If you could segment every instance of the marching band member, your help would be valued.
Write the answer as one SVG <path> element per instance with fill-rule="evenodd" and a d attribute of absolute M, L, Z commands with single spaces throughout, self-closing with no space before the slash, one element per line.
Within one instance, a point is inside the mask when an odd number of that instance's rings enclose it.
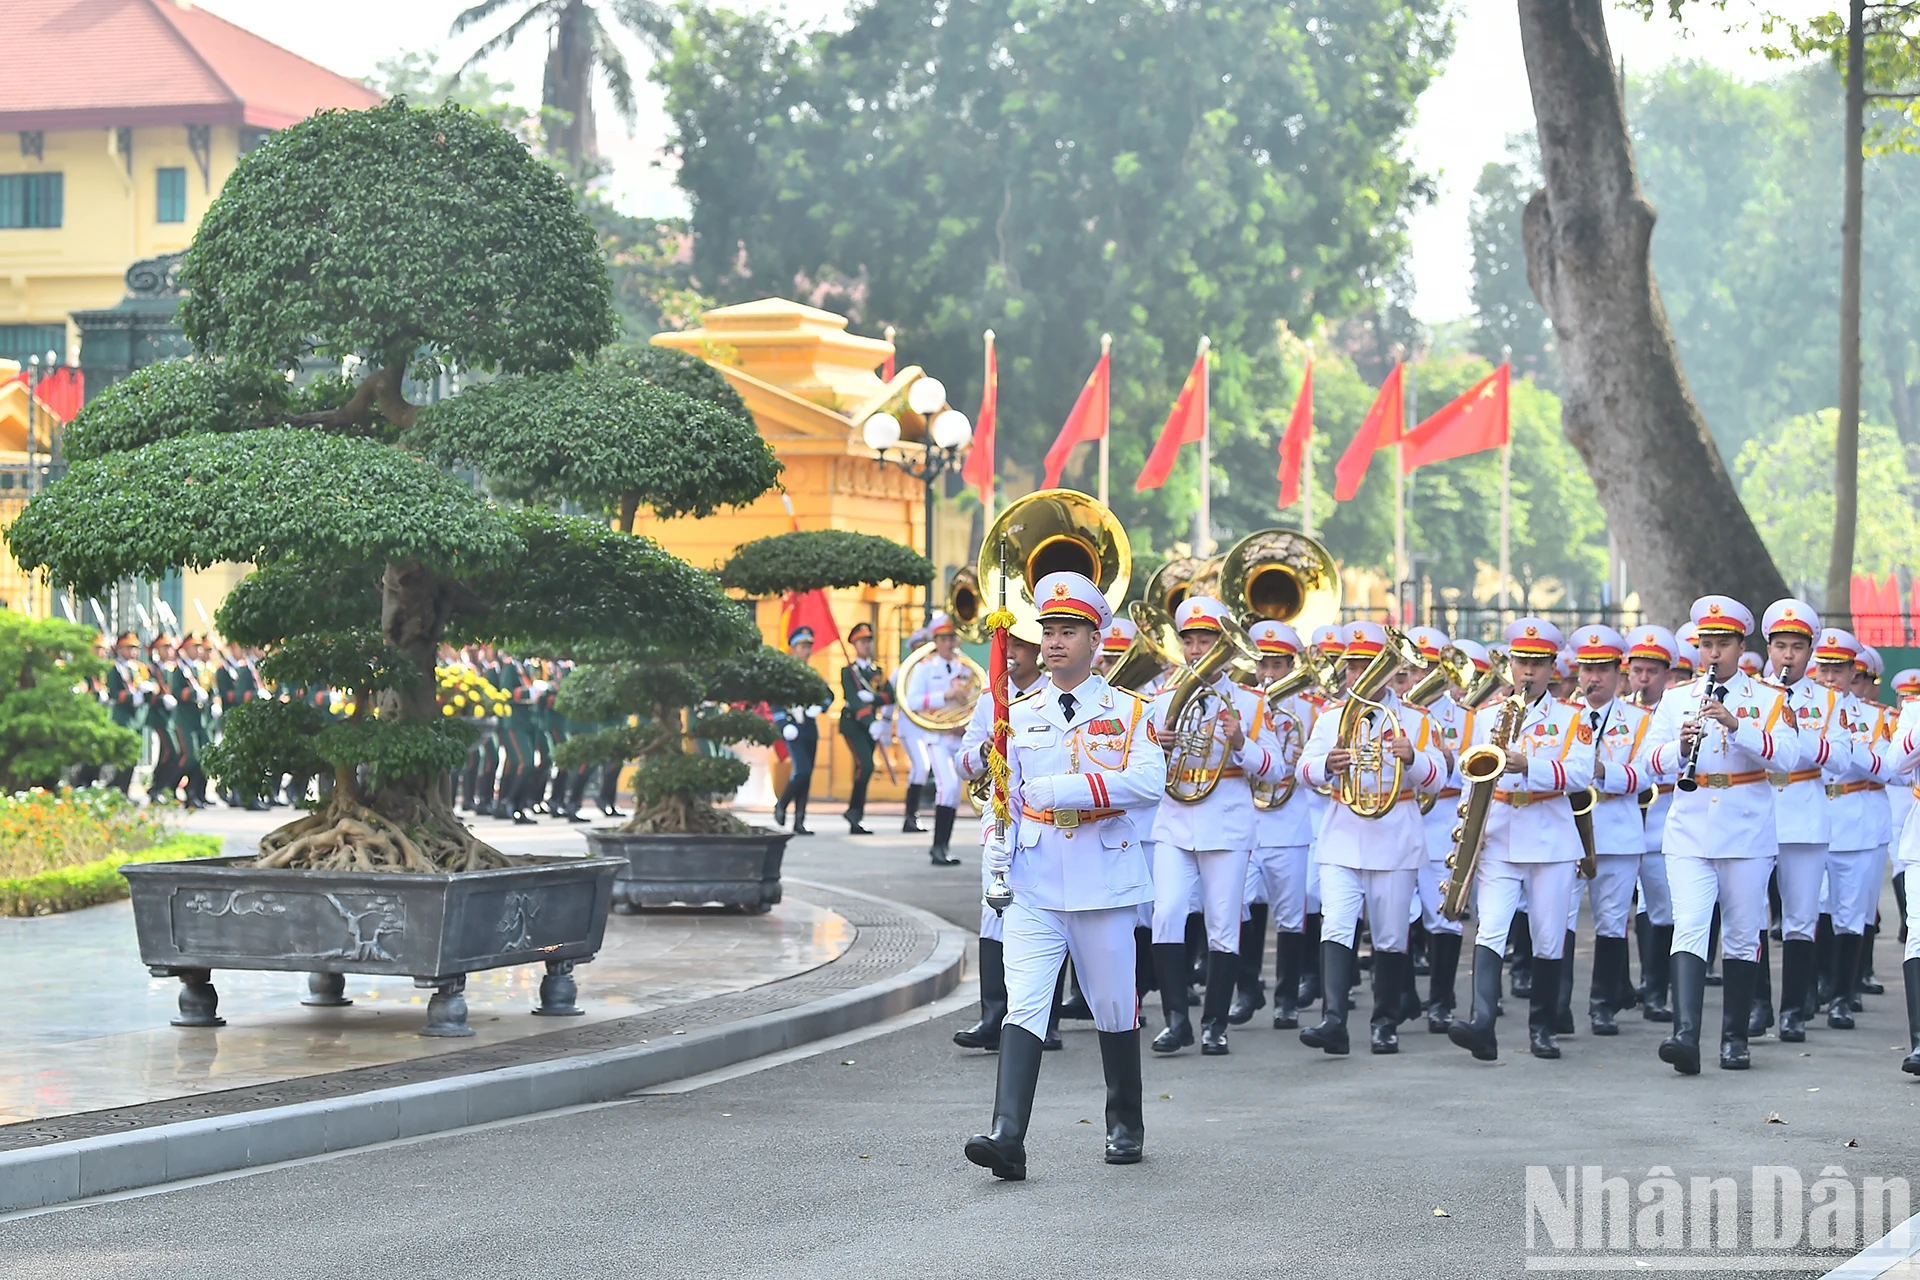
<path fill-rule="evenodd" d="M 930 757 L 923 748 L 921 740 L 922 730 L 907 717 L 899 713 L 899 705 L 906 695 L 906 689 L 895 688 L 893 700 L 895 704 L 894 731 L 908 758 L 908 783 L 904 799 L 903 833 L 920 833 L 926 831 L 917 818 L 921 801 L 932 780 Z M 913 632 L 907 642 L 909 652 L 931 639 L 933 622 Z M 946 615 L 937 612 L 935 620 Z"/>
<path fill-rule="evenodd" d="M 1828 783 L 1845 783 L 1854 773 L 1853 743 L 1843 724 L 1846 696 L 1809 677 L 1809 667 L 1816 654 L 1815 635 L 1827 640 L 1816 612 L 1802 600 L 1786 599 L 1771 605 L 1762 619 L 1771 670 L 1786 691 L 1800 740 L 1801 756 L 1798 769 L 1772 772 L 1777 850 L 1776 876 L 1781 901 L 1782 929 L 1779 1040 L 1791 1043 L 1803 1042 L 1814 971 L 1814 941 L 1831 832 Z M 1851 667 L 1854 652 L 1848 647 L 1835 658 Z"/>
<path fill-rule="evenodd" d="M 1697 1074 L 1709 935 L 1715 902 L 1721 907 L 1721 940 L 1725 974 L 1720 1067 L 1743 1071 L 1751 1065 L 1748 1041 L 1759 941 L 1768 916 L 1767 885 L 1777 851 L 1773 789 L 1765 785 L 1771 772 L 1793 773 L 1802 757 L 1786 693 L 1738 670 L 1738 655 L 1755 621 L 1747 607 L 1728 597 L 1711 594 L 1696 601 L 1691 609 L 1703 675 L 1664 696 L 1648 732 L 1650 769 L 1660 777 L 1697 782 L 1697 788 L 1676 790 L 1667 822 L 1664 845 L 1675 916 L 1672 968 L 1675 1032 L 1660 1045 L 1659 1056 L 1682 1074 Z"/>
<path fill-rule="evenodd" d="M 1445 690 L 1427 709 L 1437 743 L 1450 759 L 1449 777 L 1424 819 L 1427 860 L 1419 873 L 1418 890 L 1421 919 L 1430 939 L 1430 988 L 1426 1009 L 1429 1034 L 1445 1034 L 1456 1004 L 1456 980 L 1463 939 L 1463 922 L 1448 919 L 1440 912 L 1441 886 L 1448 874 L 1446 860 L 1452 849 L 1452 829 L 1460 822 L 1457 810 L 1462 792 L 1457 764 L 1471 716 L 1458 700 L 1454 689 Z M 1484 674 L 1491 668 L 1487 649 L 1473 640 L 1458 640 L 1450 642 L 1471 660 L 1475 673 Z M 1443 636 L 1434 652 L 1447 643 Z"/>
<path fill-rule="evenodd" d="M 855 624 L 847 635 L 856 657 L 841 669 L 842 703 L 838 729 L 852 756 L 855 770 L 845 816 L 851 836 L 872 834 L 862 825 L 869 787 L 874 771 L 875 753 L 884 735 L 883 710 L 893 702 L 892 691 L 874 657 L 875 636 L 872 626 L 864 621 Z"/>
<path fill-rule="evenodd" d="M 1880 885 L 1885 876 L 1891 843 L 1894 839 L 1892 789 L 1898 789 L 1900 779 L 1887 771 L 1865 792 L 1875 827 L 1875 862 L 1861 882 L 1864 916 L 1860 961 L 1853 989 L 1853 1009 L 1860 1009 L 1860 994 L 1884 994 L 1884 988 L 1872 976 L 1872 954 L 1877 931 Z M 1878 717 L 1877 742 L 1889 743 L 1898 713 L 1880 702 L 1879 684 L 1886 671 L 1883 657 L 1874 646 L 1863 644 L 1855 678 L 1855 696 Z M 1879 749 L 1883 760 L 1888 752 L 1884 747 Z"/>
<path fill-rule="evenodd" d="M 1663 846 L 1666 820 L 1674 788 L 1672 783 L 1647 779 L 1647 790 L 1642 792 L 1645 845 L 1640 864 L 1638 886 L 1641 910 L 1635 921 L 1641 947 L 1641 981 L 1639 993 L 1644 1020 L 1668 1023 L 1672 1018 L 1669 998 L 1673 919 Z M 1636 628 L 1629 639 L 1627 675 L 1632 688 L 1632 701 L 1650 713 L 1657 709 L 1668 686 L 1680 645 L 1671 630 L 1651 624 Z"/>
<path fill-rule="evenodd" d="M 1908 889 L 1904 896 L 1905 942 L 1902 970 L 1911 1052 L 1902 1062 L 1902 1071 L 1920 1077 L 1920 893 L 1912 891 L 1920 888 L 1920 822 L 1913 815 L 1920 812 L 1920 803 L 1910 806 L 1908 819 L 1897 833 L 1897 869 Z M 1920 699 L 1904 700 L 1889 749 L 1889 766 L 1894 772 L 1911 776 L 1920 770 Z M 1912 789 L 1915 800 L 1920 801 L 1920 784 Z"/>
<path fill-rule="evenodd" d="M 1619 632 L 1605 625 L 1586 625 L 1575 632 L 1575 654 L 1583 704 L 1580 714 L 1595 744 L 1593 825 L 1597 871 L 1593 881 L 1574 880 L 1564 956 L 1569 958 L 1581 895 L 1589 885 L 1595 936 L 1588 1014 L 1593 1035 L 1618 1035 L 1615 1013 L 1633 1006 L 1627 927 L 1647 837 L 1638 798 L 1648 780 L 1643 744 L 1652 713 L 1619 697 L 1628 643 Z M 1562 958 L 1562 1013 L 1570 1016 L 1571 959 Z"/>
<path fill-rule="evenodd" d="M 1841 769 L 1829 769 L 1827 788 L 1831 830 L 1824 863 L 1834 938 L 1834 966 L 1827 1020 L 1828 1029 L 1851 1030 L 1855 1025 L 1850 1006 L 1858 968 L 1864 924 L 1880 893 L 1879 814 L 1873 798 L 1885 792 L 1883 779 L 1891 770 L 1878 746 L 1884 707 L 1861 700 L 1853 690 L 1862 646 L 1852 634 L 1836 628 L 1824 628 L 1814 655 L 1819 678 L 1838 698 L 1833 714 L 1840 734 L 1851 740 L 1853 754 Z"/>
<path fill-rule="evenodd" d="M 1310 1008 L 1322 999 L 1322 985 L 1319 965 L 1324 921 L 1320 888 L 1320 868 L 1316 853 L 1318 837 L 1332 806 L 1330 799 L 1315 789 L 1309 789 L 1307 797 L 1313 819 L 1314 846 L 1310 846 L 1307 869 L 1306 912 L 1299 952 L 1302 974 L 1296 993 L 1297 1009 Z M 1340 626 L 1328 624 L 1316 628 L 1308 640 L 1329 662 L 1344 686 L 1346 676 L 1343 658 L 1346 643 Z M 1320 712 L 1332 703 L 1317 693 L 1309 696 Z"/>
<path fill-rule="evenodd" d="M 949 866 L 960 864 L 949 848 L 959 802 L 959 774 L 954 758 L 959 749 L 963 731 L 941 732 L 910 725 L 902 728 L 910 749 L 924 759 L 924 774 L 931 776 L 935 786 L 935 827 L 930 859 L 934 865 Z M 902 705 L 924 713 L 935 711 L 955 702 L 965 702 L 973 693 L 973 673 L 957 659 L 958 636 L 951 618 L 943 612 L 935 614 L 931 631 L 936 653 L 918 662 L 902 695 Z"/>
<path fill-rule="evenodd" d="M 1166 759 L 1154 738 L 1149 704 L 1091 672 L 1111 610 L 1096 584 L 1077 573 L 1050 573 L 1034 585 L 1049 685 L 1010 706 L 1008 743 L 1010 831 L 996 831 L 985 852 L 990 874 L 1005 871 L 1014 895 L 1004 920 L 1004 949 L 1010 1007 L 1002 1030 L 992 1128 L 965 1143 L 965 1157 L 1005 1180 L 1025 1179 L 1025 1142 L 1056 979 L 1064 958 L 1070 956 L 1098 1030 L 1106 1088 L 1106 1162 L 1127 1165 L 1141 1160 L 1144 1130 L 1133 933 L 1137 905 L 1154 897 L 1152 879 L 1133 814 L 1159 799 L 1166 782 Z"/>
<path fill-rule="evenodd" d="M 1365 713 L 1370 729 L 1380 716 L 1394 722 L 1388 748 L 1401 765 L 1404 785 L 1390 811 L 1375 819 L 1362 818 L 1345 805 L 1333 804 L 1317 841 L 1315 856 L 1320 864 L 1324 919 L 1321 946 L 1324 1017 L 1318 1025 L 1300 1031 L 1301 1042 L 1337 1056 L 1349 1053 L 1348 1014 L 1357 925 L 1364 908 L 1372 934 L 1375 1007 L 1370 1023 L 1373 1054 L 1398 1053 L 1397 1029 L 1404 991 L 1412 980 L 1406 938 L 1420 869 L 1426 858 L 1425 836 L 1414 795 L 1438 793 L 1448 778 L 1450 764 L 1437 746 L 1425 711 L 1402 703 L 1399 695 L 1411 682 L 1413 670 L 1403 667 L 1378 697 L 1380 708 Z M 1339 740 L 1342 716 L 1331 706 L 1316 722 L 1299 764 L 1299 780 L 1310 787 L 1336 784 L 1354 760 L 1353 752 Z M 1386 630 L 1377 623 L 1361 621 L 1344 625 L 1349 685 L 1386 648 Z"/>
<path fill-rule="evenodd" d="M 1448 1037 L 1482 1061 L 1498 1058 L 1494 1024 L 1500 992 L 1500 971 L 1508 934 L 1524 891 L 1531 915 L 1533 979 L 1529 997 L 1529 1046 L 1535 1057 L 1554 1059 L 1561 1056 L 1554 1030 L 1565 944 L 1566 914 L 1582 849 L 1567 796 L 1592 786 L 1596 755 L 1591 727 L 1571 704 L 1554 699 L 1549 692 L 1563 635 L 1544 619 L 1525 616 L 1505 628 L 1514 693 L 1526 706 L 1513 740 L 1505 749 L 1507 767 L 1492 796 L 1473 897 L 1477 928 L 1473 968 L 1473 1017 L 1450 1024 Z M 1491 706 L 1474 714 L 1467 745 L 1490 743 L 1499 715 Z"/>
<path fill-rule="evenodd" d="M 1153 823 L 1154 950 L 1167 1026 L 1153 1041 L 1153 1051 L 1170 1054 L 1194 1042 L 1185 1002 L 1187 968 L 1185 933 L 1190 901 L 1197 886 L 1202 900 L 1208 955 L 1206 991 L 1202 1008 L 1202 1054 L 1216 1056 L 1228 1053 L 1227 1019 L 1238 967 L 1238 933 L 1255 830 L 1249 775 L 1268 781 L 1281 781 L 1278 754 L 1248 735 L 1261 702 L 1257 695 L 1235 684 L 1225 666 L 1195 699 L 1208 698 L 1218 709 L 1198 732 L 1205 736 L 1204 749 L 1188 756 L 1189 776 L 1168 779 L 1169 784 L 1194 784 L 1211 770 L 1219 770 L 1218 784 L 1202 799 L 1185 803 L 1170 793 Z M 1212 597 L 1192 596 L 1179 603 L 1175 616 L 1187 664 L 1197 664 L 1223 637 L 1224 604 Z M 1155 735 L 1175 760 L 1182 754 L 1176 728 L 1165 719 L 1184 681 L 1175 678 L 1153 701 Z"/>
<path fill-rule="evenodd" d="M 1103 631 L 1101 649 L 1097 665 L 1098 672 L 1104 677 L 1114 668 L 1129 649 L 1137 634 L 1137 625 L 1129 619 L 1115 616 Z"/>
<path fill-rule="evenodd" d="M 1250 982 L 1243 962 L 1240 986 L 1228 1015 L 1229 1024 L 1245 1024 L 1264 1003 L 1258 984 L 1268 913 L 1276 936 L 1275 1026 L 1297 1025 L 1295 1002 L 1299 949 L 1306 905 L 1306 866 L 1315 817 L 1307 802 L 1308 788 L 1296 785 L 1283 800 L 1275 793 L 1272 807 L 1256 808 L 1254 846 L 1248 872 L 1249 888 L 1260 888 L 1266 908 L 1243 925 L 1242 957 L 1250 944 L 1245 932 L 1251 931 L 1255 958 Z M 1288 697 L 1277 711 L 1259 697 L 1252 738 L 1278 755 L 1283 782 L 1293 779 L 1299 752 L 1313 729 L 1317 708 L 1300 693 Z M 1260 654 L 1256 671 L 1262 690 L 1292 674 L 1302 643 L 1296 631 L 1284 622 L 1265 620 L 1255 623 L 1248 632 Z"/>

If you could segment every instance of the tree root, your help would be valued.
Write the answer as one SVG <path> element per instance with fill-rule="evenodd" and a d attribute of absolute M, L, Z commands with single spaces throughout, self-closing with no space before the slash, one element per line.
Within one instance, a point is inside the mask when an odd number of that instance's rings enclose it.
<path fill-rule="evenodd" d="M 666 834 L 750 834 L 758 829 L 729 813 L 682 796 L 669 796 L 643 810 L 639 809 L 616 830 L 625 833 Z"/>
<path fill-rule="evenodd" d="M 448 806 L 402 792 L 382 792 L 366 804 L 337 788 L 327 810 L 305 816 L 262 837 L 256 867 L 319 870 L 389 871 L 438 874 L 494 869 L 510 865 L 506 856 L 474 837 Z"/>

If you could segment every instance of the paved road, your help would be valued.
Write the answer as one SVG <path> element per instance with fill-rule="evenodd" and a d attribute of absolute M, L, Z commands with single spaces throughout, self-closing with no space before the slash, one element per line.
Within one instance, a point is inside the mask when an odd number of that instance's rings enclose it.
<path fill-rule="evenodd" d="M 1484 1066 L 1424 1032 L 1407 1036 L 1399 1058 L 1326 1059 L 1259 1022 L 1234 1034 L 1231 1057 L 1203 1060 L 1191 1052 L 1148 1063 L 1148 1160 L 1133 1169 L 1102 1165 L 1098 1050 L 1087 1024 L 1069 1024 L 1067 1051 L 1048 1056 L 1034 1118 L 1027 1184 L 999 1184 L 961 1159 L 960 1142 L 987 1122 L 994 1060 L 948 1043 L 960 1015 L 695 1090 L 0 1224 L 0 1276 L 288 1279 L 373 1273 L 417 1277 L 667 1277 L 1024 1276 L 1502 1276 L 1526 1270 L 1526 1168 L 1598 1165 L 1637 1184 L 1662 1165 L 1680 1177 L 1735 1176 L 1744 1202 L 1753 1165 L 1792 1166 L 1809 1186 L 1824 1168 L 1841 1167 L 1854 1182 L 1920 1171 L 1920 1088 L 1896 1071 L 1903 1021 L 1892 996 L 1875 999 L 1856 1033 L 1816 1032 L 1807 1046 L 1757 1045 L 1754 1071 L 1681 1080 L 1652 1055 L 1661 1030 L 1633 1019 L 1613 1042 L 1577 1035 L 1558 1064 L 1511 1056 Z M 848 884 L 972 921 L 978 865 L 939 871 L 926 865 L 923 839 L 886 835 L 862 842 L 819 836 L 789 856 L 794 874 Z M 1610 1255 L 1631 1271 L 1661 1251 Z M 1555 1256 L 1541 1224 L 1534 1254 Z M 1742 1218 L 1738 1253 L 1749 1249 L 1751 1224 Z M 1716 1274 L 1762 1273 L 1739 1264 Z"/>

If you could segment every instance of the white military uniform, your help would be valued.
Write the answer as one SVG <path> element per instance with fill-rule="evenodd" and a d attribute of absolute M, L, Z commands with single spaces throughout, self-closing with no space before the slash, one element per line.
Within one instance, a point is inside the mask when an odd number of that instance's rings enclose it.
<path fill-rule="evenodd" d="M 1248 874 L 1248 900 L 1268 902 L 1274 932 L 1299 933 L 1303 929 L 1306 906 L 1307 863 L 1315 826 L 1315 815 L 1309 801 L 1310 789 L 1298 782 L 1295 772 L 1299 756 L 1314 727 L 1318 708 L 1299 694 L 1285 700 L 1279 712 L 1280 723 L 1262 698 L 1251 737 L 1277 756 L 1285 778 L 1295 779 L 1291 796 L 1275 808 L 1256 808 L 1254 847 Z M 1282 725 L 1290 721 L 1293 727 L 1283 731 Z"/>
<path fill-rule="evenodd" d="M 1827 790 L 1832 813 L 1832 835 L 1827 856 L 1828 896 L 1835 934 L 1862 934 L 1877 905 L 1885 864 L 1886 828 L 1890 823 L 1890 809 L 1885 800 L 1886 779 L 1892 771 L 1882 746 L 1886 708 L 1846 693 L 1844 705 L 1836 711 L 1836 726 L 1851 738 L 1854 750 L 1850 777 L 1830 780 Z"/>
<path fill-rule="evenodd" d="M 1828 785 L 1850 781 L 1854 773 L 1852 739 L 1844 730 L 1834 734 L 1848 698 L 1805 676 L 1785 688 L 1801 746 L 1801 758 L 1796 769 L 1770 771 L 1768 780 L 1774 792 L 1778 887 L 1781 896 L 1783 941 L 1812 941 L 1815 932 L 1832 828 Z"/>
<path fill-rule="evenodd" d="M 1580 709 L 1545 692 L 1527 705 L 1512 746 L 1526 758 L 1525 772 L 1507 772 L 1498 780 L 1489 812 L 1475 887 L 1476 946 L 1503 955 L 1514 915 L 1526 902 L 1535 957 L 1552 960 L 1562 957 L 1576 865 L 1583 852 L 1567 795 L 1592 786 L 1595 758 L 1592 729 L 1580 719 Z M 1468 746 L 1490 743 L 1501 705 L 1495 702 L 1474 712 L 1469 730 Z"/>
<path fill-rule="evenodd" d="M 1915 784 L 1910 792 L 1915 802 L 1909 806 L 1906 820 L 1895 836 L 1894 857 L 1897 871 L 1906 875 L 1906 941 L 1903 961 L 1920 960 L 1920 784 Z M 1920 772 L 1920 700 L 1903 704 L 1888 752 L 1891 769 L 1911 777 Z"/>
<path fill-rule="evenodd" d="M 1737 716 L 1739 728 L 1732 733 L 1709 721 L 1698 757 L 1698 791 L 1674 793 L 1663 839 L 1675 920 L 1674 953 L 1686 951 L 1705 960 L 1714 905 L 1721 905 L 1723 955 L 1740 961 L 1754 961 L 1768 909 L 1767 887 L 1778 845 L 1770 772 L 1791 772 L 1801 764 L 1799 743 L 1783 690 L 1738 671 L 1723 682 L 1725 705 Z M 1684 760 L 1679 741 L 1682 722 L 1697 718 L 1708 696 L 1709 680 L 1697 678 L 1667 690 L 1648 730 L 1648 766 L 1666 782 L 1678 778 Z"/>
<path fill-rule="evenodd" d="M 1435 700 L 1427 710 L 1435 744 L 1451 757 L 1451 767 L 1442 788 L 1435 793 L 1435 802 L 1423 819 L 1426 859 L 1417 876 L 1420 917 L 1429 934 L 1463 934 L 1463 922 L 1449 919 L 1440 913 L 1441 889 L 1450 874 L 1447 863 L 1453 847 L 1453 831 L 1460 823 L 1458 808 L 1463 792 L 1458 763 L 1472 715 L 1449 691 Z"/>
<path fill-rule="evenodd" d="M 1137 1027 L 1134 926 L 1138 906 L 1155 895 L 1137 815 L 1158 798 L 1165 783 L 1165 758 L 1149 730 L 1148 704 L 1093 674 L 1071 691 L 1072 714 L 1062 708 L 1063 691 L 1050 687 L 1009 707 L 1010 792 L 1022 801 L 1014 812 L 1009 882 L 1015 897 L 1004 918 L 1010 1023 L 1041 1037 L 1046 1035 L 1056 978 L 1063 959 L 1069 954 L 1098 1030 L 1118 1033 Z"/>
<path fill-rule="evenodd" d="M 965 731 L 936 732 L 925 729 L 903 718 L 899 728 L 901 737 L 915 763 L 909 780 L 924 782 L 929 775 L 934 779 L 937 806 L 957 808 L 960 798 L 960 777 L 955 759 Z M 923 714 L 939 710 L 947 705 L 950 687 L 957 678 L 972 673 L 957 659 L 942 659 L 935 652 L 916 664 L 910 675 L 908 687 L 900 693 L 901 706 Z"/>
<path fill-rule="evenodd" d="M 962 739 L 961 749 L 955 758 L 957 768 L 967 781 L 978 778 L 988 771 L 981 758 L 981 749 L 993 737 L 993 698 L 984 694 L 977 702 Z M 983 857 L 980 937 L 998 941 L 1004 941 L 1004 917 L 986 905 L 985 898 L 992 878 Z M 1045 691 L 1050 686 L 1046 672 L 1040 672 L 1033 683 L 1023 689 L 1015 688 L 1009 679 L 1010 703 Z M 983 844 L 990 836 L 995 820 L 992 804 L 984 805 L 980 819 L 980 838 Z"/>
<path fill-rule="evenodd" d="M 1640 872 L 1647 837 L 1638 797 L 1649 781 L 1644 742 L 1652 714 L 1617 697 L 1599 707 L 1585 706 L 1576 713 L 1595 745 L 1595 775 L 1592 786 L 1598 794 L 1592 812 L 1596 854 L 1596 876 L 1591 882 L 1575 880 L 1568 918 L 1569 926 L 1576 920 L 1582 891 L 1589 885 L 1596 936 L 1625 939 L 1634 888 Z"/>

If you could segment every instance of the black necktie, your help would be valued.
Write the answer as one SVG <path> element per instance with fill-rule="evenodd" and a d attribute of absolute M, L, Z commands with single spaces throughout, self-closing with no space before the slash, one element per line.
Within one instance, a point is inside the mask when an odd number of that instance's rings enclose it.
<path fill-rule="evenodd" d="M 1600 732 L 1602 720 L 1601 712 L 1593 711 L 1590 714 L 1590 721 L 1592 729 L 1596 735 Z"/>
<path fill-rule="evenodd" d="M 1070 724 L 1073 717 L 1076 699 L 1070 693 L 1062 692 L 1059 699 L 1064 719 Z"/>

